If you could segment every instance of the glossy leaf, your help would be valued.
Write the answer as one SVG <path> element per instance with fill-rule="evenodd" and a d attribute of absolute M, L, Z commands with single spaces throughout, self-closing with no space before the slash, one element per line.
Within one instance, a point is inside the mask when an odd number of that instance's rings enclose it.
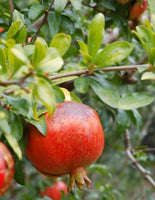
<path fill-rule="evenodd" d="M 24 15 L 17 10 L 15 8 L 12 15 L 12 18 L 13 22 L 21 21 L 20 29 L 24 24 L 25 20 L 24 19 Z"/>
<path fill-rule="evenodd" d="M 40 14 L 44 12 L 44 6 L 40 4 L 34 4 L 34 6 L 33 4 L 29 10 L 29 14 L 28 15 L 31 20 L 35 20 Z"/>
<path fill-rule="evenodd" d="M 152 103 L 154 99 L 153 96 L 146 93 L 139 92 L 135 92 L 135 93 L 125 95 L 125 96 L 121 98 L 119 104 L 118 103 L 118 108 L 126 110 L 135 109 L 145 106 L 146 106 Z"/>
<path fill-rule="evenodd" d="M 34 125 L 39 131 L 41 133 L 45 136 L 47 132 L 47 128 L 45 119 L 43 115 L 39 117 L 38 120 L 30 119 L 26 118 L 26 121 Z"/>
<path fill-rule="evenodd" d="M 105 80 L 103 80 L 105 81 L 101 84 L 91 79 L 90 81 L 90 85 L 98 97 L 105 103 L 110 106 L 114 108 L 117 108 L 119 100 L 120 100 L 120 95 L 118 91 L 116 86 L 109 82 Z"/>
<path fill-rule="evenodd" d="M 33 61 L 33 65 L 36 66 L 44 57 L 45 59 L 47 48 L 47 44 L 44 39 L 40 38 L 37 38 L 35 43 L 35 47 L 33 56 L 32 61 Z"/>
<path fill-rule="evenodd" d="M 56 15 L 55 11 L 54 13 L 50 13 L 48 16 L 48 24 L 51 36 L 53 36 L 58 33 L 59 29 L 59 25 L 61 24 L 61 17 Z"/>
<path fill-rule="evenodd" d="M 30 62 L 26 55 L 25 56 L 24 52 L 22 48 L 21 49 L 19 45 L 19 49 L 17 45 L 17 47 L 11 49 L 11 51 L 14 55 L 15 56 L 25 64 L 29 66 L 30 64 Z"/>
<path fill-rule="evenodd" d="M 18 114 L 22 114 L 23 116 L 27 116 L 29 111 L 29 106 L 27 101 L 23 98 L 17 98 L 6 95 L 3 94 L 2 96 L 7 100 L 10 105 L 12 109 L 12 111 L 13 111 Z"/>
<path fill-rule="evenodd" d="M 15 163 L 15 176 L 14 177 L 18 184 L 19 183 L 20 185 L 24 185 L 25 184 L 25 180 L 24 167 L 22 161 L 18 160 L 16 160 Z"/>
<path fill-rule="evenodd" d="M 87 44 L 86 44 L 82 41 L 79 40 L 77 41 L 80 47 L 80 51 L 83 57 L 83 60 L 86 65 L 90 64 L 91 63 L 93 59 L 92 56 L 89 55 L 88 48 Z"/>
<path fill-rule="evenodd" d="M 68 0 L 55 0 L 54 3 L 54 7 L 57 12 L 61 12 L 63 9 L 64 11 L 64 9 L 66 6 Z"/>
<path fill-rule="evenodd" d="M 129 56 L 133 49 L 133 45 L 125 41 L 117 41 L 107 46 L 97 54 L 96 58 L 94 60 L 94 64 L 101 68 L 109 66 L 114 65 L 122 61 Z"/>
<path fill-rule="evenodd" d="M 68 51 L 68 50 L 70 46 L 71 42 L 71 36 L 69 35 L 67 35 L 63 33 L 58 33 L 60 34 L 55 35 L 52 40 L 50 44 L 50 47 L 54 47 L 55 48 L 59 51 L 61 57 L 62 56 Z"/>
<path fill-rule="evenodd" d="M 16 35 L 20 28 L 21 22 L 22 21 L 16 21 L 18 22 L 14 22 L 10 27 L 7 33 L 7 37 L 6 38 L 7 40 L 14 37 Z"/>
<path fill-rule="evenodd" d="M 155 47 L 153 48 L 151 48 L 149 55 L 149 62 L 153 67 L 155 64 Z"/>
<path fill-rule="evenodd" d="M 45 72 L 49 73 L 53 73 L 58 71 L 59 70 L 60 70 L 64 63 L 63 59 L 60 57 L 59 53 L 56 48 L 51 47 L 46 50 L 46 55 L 38 64 L 37 66 L 36 64 L 36 70 L 42 72 L 47 73 Z"/>
<path fill-rule="evenodd" d="M 25 42 L 27 34 L 27 30 L 26 26 L 23 26 L 19 31 L 18 35 L 16 37 L 16 43 L 20 43 L 23 44 Z"/>
<path fill-rule="evenodd" d="M 10 124 L 11 131 L 11 135 L 16 138 L 17 141 L 20 141 L 21 137 L 22 139 L 23 133 L 23 129 L 20 117 L 19 115 L 14 115 L 16 114 L 11 113 Z"/>
<path fill-rule="evenodd" d="M 101 45 L 103 39 L 104 27 L 105 24 L 104 15 L 100 13 L 96 15 L 92 21 L 89 28 L 88 33 L 88 49 L 89 53 L 92 57 L 96 57 L 95 56 Z"/>
<path fill-rule="evenodd" d="M 88 91 L 89 87 L 89 79 L 86 77 L 81 77 L 79 78 L 74 81 L 74 85 L 75 89 L 78 93 L 84 94 Z"/>
<path fill-rule="evenodd" d="M 154 80 L 155 78 L 155 73 L 151 72 L 146 72 L 142 74 L 141 80 Z"/>
<path fill-rule="evenodd" d="M 22 158 L 22 152 L 20 147 L 15 137 L 14 138 L 11 134 L 5 133 L 4 134 L 4 135 L 8 142 L 11 147 L 21 161 Z"/>
<path fill-rule="evenodd" d="M 81 0 L 70 0 L 73 6 L 76 10 L 80 10 L 82 5 L 81 2 Z"/>
<path fill-rule="evenodd" d="M 56 98 L 56 102 L 59 103 L 63 103 L 65 98 L 65 96 L 63 92 L 59 87 L 55 86 L 53 86 L 54 93 Z"/>
<path fill-rule="evenodd" d="M 6 61 L 6 55 L 4 50 L 1 46 L 0 49 L 0 74 L 3 74 L 7 72 L 8 71 Z"/>
<path fill-rule="evenodd" d="M 56 102 L 56 100 L 54 92 L 51 84 L 49 80 L 44 78 L 45 77 L 36 77 L 36 94 L 38 98 L 47 108 L 50 116 L 52 115 L 55 110 Z"/>

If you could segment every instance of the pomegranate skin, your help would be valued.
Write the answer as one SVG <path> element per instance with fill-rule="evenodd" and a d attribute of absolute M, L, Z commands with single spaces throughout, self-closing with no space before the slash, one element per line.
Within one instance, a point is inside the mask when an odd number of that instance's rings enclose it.
<path fill-rule="evenodd" d="M 132 7 L 130 11 L 129 19 L 132 20 L 137 19 L 140 15 L 144 13 L 144 12 L 147 8 L 147 0 L 142 0 L 142 3 L 138 2 L 139 1 L 135 2 L 135 3 Z"/>
<path fill-rule="evenodd" d="M 66 196 L 67 194 L 67 188 L 66 184 L 62 181 L 61 181 L 54 183 L 54 185 L 52 186 L 48 186 L 45 190 L 41 192 L 41 197 L 47 196 L 51 198 L 53 200 L 61 200 L 62 194 L 63 191 Z"/>
<path fill-rule="evenodd" d="M 47 112 L 44 116 L 46 120 L 47 126 L 47 135 L 43 136 L 33 125 L 29 124 L 28 128 L 29 132 L 28 134 L 26 150 L 26 154 L 28 158 L 32 163 L 38 171 L 45 175 L 56 176 L 56 177 L 61 176 L 67 174 L 77 174 L 75 169 L 80 169 L 78 173 L 83 173 L 81 169 L 86 167 L 96 161 L 101 154 L 104 146 L 104 132 L 97 113 L 91 108 L 83 104 L 71 101 L 67 101 L 61 104 L 57 104 L 56 110 L 51 118 L 49 117 Z"/>
<path fill-rule="evenodd" d="M 0 143 L 0 197 L 7 191 L 10 186 L 11 183 L 14 176 L 14 166 L 15 164 L 12 156 L 10 152 L 6 146 L 1 142 Z"/>
<path fill-rule="evenodd" d="M 4 158 L 1 152 L 0 153 L 0 189 L 1 189 L 4 183 L 5 179 L 5 173 L 6 167 Z"/>

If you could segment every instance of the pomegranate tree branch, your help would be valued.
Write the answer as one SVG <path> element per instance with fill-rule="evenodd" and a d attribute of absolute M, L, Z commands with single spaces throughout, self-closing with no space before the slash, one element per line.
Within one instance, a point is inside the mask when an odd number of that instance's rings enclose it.
<path fill-rule="evenodd" d="M 137 70 L 139 66 L 140 67 L 143 67 L 147 69 L 149 66 L 149 64 L 144 64 L 146 65 L 136 65 L 120 66 L 108 67 L 100 69 L 104 72 L 113 71 L 131 70 Z M 83 70 L 80 70 L 78 71 L 65 73 L 51 76 L 49 76 L 49 79 L 53 80 L 66 77 L 71 76 L 77 76 L 86 75 L 90 74 L 89 70 L 87 69 Z"/>
<path fill-rule="evenodd" d="M 138 162 L 134 157 L 132 153 L 132 151 L 130 141 L 130 135 L 128 130 L 125 131 L 125 136 L 124 141 L 126 154 L 128 158 L 131 162 L 141 173 L 144 177 L 153 187 L 154 189 L 155 187 L 155 182 L 152 178 L 150 172 L 146 171 Z"/>
<path fill-rule="evenodd" d="M 41 28 L 47 21 L 48 14 L 54 3 L 54 0 L 52 0 L 47 10 L 45 10 L 45 13 L 35 22 L 33 24 L 34 27 L 38 28 L 36 33 L 32 39 L 33 42 L 36 40 L 37 36 L 40 31 Z"/>
<path fill-rule="evenodd" d="M 31 75 L 33 74 L 33 71 L 31 71 L 25 75 L 18 80 L 8 81 L 3 82 L 3 81 L 0 80 L 0 85 L 6 87 L 10 85 L 18 85 L 24 90 L 28 93 L 29 93 L 29 91 L 24 85 L 25 80 Z M 12 94 L 12 89 L 11 92 Z"/>
<path fill-rule="evenodd" d="M 47 77 L 51 80 L 54 80 L 67 77 L 71 76 L 75 76 L 90 75 L 90 73 L 88 69 L 84 69 L 84 70 L 75 71 L 61 74 L 59 74 Z M 149 66 L 149 64 L 144 64 L 146 65 L 136 65 L 120 66 L 108 67 L 101 69 L 103 72 L 113 71 L 130 70 L 137 70 L 137 68 L 141 66 L 142 67 L 146 68 L 146 70 Z M 35 72 L 31 71 L 19 80 L 12 81 L 8 81 L 4 82 L 0 81 L 0 85 L 3 86 L 14 85 L 12 84 L 20 85 L 21 88 L 21 83 L 23 87 L 23 82 L 24 84 L 26 78 L 34 73 Z M 5 93 L 8 94 L 12 93 L 15 90 L 13 89 L 9 89 L 11 90 L 6 90 Z"/>

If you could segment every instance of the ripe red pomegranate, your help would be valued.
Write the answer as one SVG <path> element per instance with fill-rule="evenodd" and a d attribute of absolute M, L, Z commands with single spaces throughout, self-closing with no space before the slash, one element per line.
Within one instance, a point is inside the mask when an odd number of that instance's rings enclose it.
<path fill-rule="evenodd" d="M 141 2 L 138 1 L 137 0 L 131 8 L 129 16 L 129 19 L 132 20 L 136 19 L 146 10 L 147 6 L 147 0 L 141 0 Z"/>
<path fill-rule="evenodd" d="M 85 183 L 90 187 L 91 183 L 84 170 L 84 168 L 96 161 L 101 154 L 104 146 L 104 132 L 97 113 L 91 108 L 83 104 L 75 102 L 70 101 L 66 101 L 61 104 L 57 104 L 56 110 L 51 118 L 48 114 L 49 113 L 45 113 L 45 117 L 47 125 L 47 135 L 43 136 L 33 125 L 29 124 L 28 127 L 29 131 L 27 140 L 26 153 L 28 158 L 39 172 L 47 176 L 55 177 L 59 177 L 70 173 L 70 182 L 68 188 L 69 191 L 74 188 L 75 181 L 80 190 Z"/>
<path fill-rule="evenodd" d="M 8 189 L 10 185 L 14 175 L 14 162 L 13 158 L 11 154 L 5 145 L 1 142 L 0 143 L 0 196 L 2 196 Z"/>
<path fill-rule="evenodd" d="M 67 194 L 67 188 L 66 184 L 62 181 L 58 181 L 60 182 L 55 182 L 53 186 L 48 186 L 45 190 L 41 192 L 41 197 L 47 196 L 51 198 L 53 200 L 61 200 L 62 194 L 63 191 L 66 196 Z"/>

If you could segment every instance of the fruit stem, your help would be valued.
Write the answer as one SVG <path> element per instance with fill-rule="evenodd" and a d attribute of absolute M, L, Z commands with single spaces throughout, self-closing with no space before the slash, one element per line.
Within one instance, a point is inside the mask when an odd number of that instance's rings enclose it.
<path fill-rule="evenodd" d="M 80 168 L 77 168 L 70 173 L 70 181 L 68 187 L 68 192 L 71 192 L 69 191 L 74 190 L 74 188 L 75 182 L 76 184 L 81 191 L 83 185 L 84 187 L 85 183 L 89 189 L 91 186 L 91 181 L 88 177 L 83 167 L 78 167 Z"/>

